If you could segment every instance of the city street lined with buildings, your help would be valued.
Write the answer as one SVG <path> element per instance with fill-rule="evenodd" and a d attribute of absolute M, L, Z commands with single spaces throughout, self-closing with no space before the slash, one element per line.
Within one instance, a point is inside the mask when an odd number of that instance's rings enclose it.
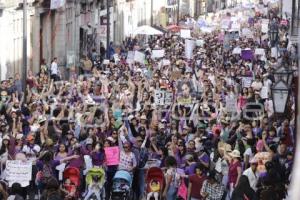
<path fill-rule="evenodd" d="M 299 83 L 298 79 L 299 67 L 298 45 L 299 41 L 300 9 L 298 0 L 86 0 L 0 0 L 0 200 L 23 200 L 27 199 L 58 200 L 96 199 L 100 200 L 156 200 L 160 199 L 171 200 L 295 200 L 300 198 L 297 187 L 300 174 L 296 169 L 300 160 L 295 147 L 300 141 L 297 135 L 299 127 Z"/>

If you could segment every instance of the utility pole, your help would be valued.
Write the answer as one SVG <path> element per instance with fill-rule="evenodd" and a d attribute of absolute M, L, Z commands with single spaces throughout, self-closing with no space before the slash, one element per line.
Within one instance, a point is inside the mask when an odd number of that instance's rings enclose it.
<path fill-rule="evenodd" d="M 151 26 L 153 26 L 153 0 L 151 0 Z"/>
<path fill-rule="evenodd" d="M 23 86 L 24 97 L 25 103 L 26 101 L 26 88 L 27 70 L 27 0 L 23 0 L 23 75 L 22 80 L 23 78 L 23 82 L 22 86 Z"/>
<path fill-rule="evenodd" d="M 179 25 L 180 15 L 180 0 L 177 0 L 177 25 Z"/>
<path fill-rule="evenodd" d="M 110 55 L 109 49 L 110 41 L 110 2 L 109 4 L 110 0 L 106 0 L 107 12 L 107 40 L 106 55 L 107 59 L 109 59 Z"/>

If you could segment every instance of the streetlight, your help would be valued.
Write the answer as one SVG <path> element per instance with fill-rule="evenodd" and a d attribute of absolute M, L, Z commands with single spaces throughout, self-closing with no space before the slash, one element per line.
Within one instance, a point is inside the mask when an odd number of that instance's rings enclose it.
<path fill-rule="evenodd" d="M 288 99 L 289 93 L 289 86 L 282 80 L 280 80 L 271 88 L 273 101 L 274 109 L 275 113 L 283 114 L 285 112 Z"/>
<path fill-rule="evenodd" d="M 274 74 L 275 82 L 277 82 L 281 80 L 283 80 L 290 88 L 293 79 L 293 75 L 294 71 L 283 66 L 279 67 L 281 68 L 276 69 L 276 71 L 272 74 Z"/>

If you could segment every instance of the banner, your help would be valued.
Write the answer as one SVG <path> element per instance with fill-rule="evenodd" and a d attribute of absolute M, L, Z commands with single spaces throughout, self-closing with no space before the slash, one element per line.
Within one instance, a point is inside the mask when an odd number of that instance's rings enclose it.
<path fill-rule="evenodd" d="M 104 149 L 106 158 L 107 166 L 116 165 L 120 164 L 119 163 L 119 157 L 120 151 L 118 146 L 114 147 L 105 147 Z"/>
<path fill-rule="evenodd" d="M 163 49 L 161 50 L 152 50 L 152 56 L 150 57 L 155 58 L 160 58 L 164 57 L 165 53 L 165 50 Z"/>
<path fill-rule="evenodd" d="M 185 55 L 187 59 L 191 59 L 193 55 L 193 51 L 195 47 L 195 41 L 193 40 L 186 39 L 185 42 Z"/>
<path fill-rule="evenodd" d="M 138 51 L 135 51 L 134 54 L 134 61 L 138 62 L 142 64 L 144 64 L 145 58 L 145 54 Z"/>
<path fill-rule="evenodd" d="M 8 181 L 10 186 L 14 183 L 16 182 L 21 184 L 22 187 L 24 187 L 28 186 L 32 178 L 32 162 L 17 160 L 8 160 L 7 159 L 6 164 L 5 172 L 6 178 L 4 179 Z"/>
<path fill-rule="evenodd" d="M 164 105 L 171 105 L 173 101 L 173 93 L 161 90 L 155 90 L 155 92 L 154 101 L 155 105 L 163 106 Z"/>
<path fill-rule="evenodd" d="M 191 38 L 191 34 L 189 29 L 181 29 L 180 32 L 180 36 L 183 38 Z"/>
<path fill-rule="evenodd" d="M 50 9 L 53 10 L 51 9 L 56 9 L 60 8 L 64 6 L 65 2 L 64 0 L 51 0 L 51 2 Z"/>

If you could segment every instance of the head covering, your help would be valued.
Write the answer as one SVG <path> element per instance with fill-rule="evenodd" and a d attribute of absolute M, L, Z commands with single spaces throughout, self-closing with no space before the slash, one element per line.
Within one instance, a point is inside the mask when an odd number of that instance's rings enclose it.
<path fill-rule="evenodd" d="M 240 156 L 240 151 L 239 150 L 235 150 L 230 153 L 229 154 L 231 157 L 235 158 L 239 158 Z"/>
<path fill-rule="evenodd" d="M 4 135 L 6 136 L 3 136 L 2 140 L 10 140 L 10 137 L 8 135 Z"/>
<path fill-rule="evenodd" d="M 17 134 L 16 136 L 16 140 L 19 140 L 23 138 L 23 134 Z"/>

